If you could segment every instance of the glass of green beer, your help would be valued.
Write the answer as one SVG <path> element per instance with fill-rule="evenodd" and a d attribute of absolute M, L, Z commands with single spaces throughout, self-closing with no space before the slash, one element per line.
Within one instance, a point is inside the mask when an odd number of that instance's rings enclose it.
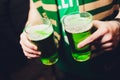
<path fill-rule="evenodd" d="M 32 42 L 36 45 L 37 45 L 39 51 L 43 52 L 42 53 L 39 59 L 40 59 L 41 62 L 46 65 L 50 65 L 55 64 L 58 60 L 57 45 L 57 43 L 55 43 L 54 31 L 51 23 L 49 20 L 50 19 L 42 18 L 41 17 L 41 21 L 38 23 L 32 24 L 28 24 L 25 29 L 26 34 L 27 32 L 28 39 L 32 40 L 30 41 Z"/>
<path fill-rule="evenodd" d="M 78 12 L 73 12 L 75 13 L 71 13 L 67 15 L 64 16 L 66 17 L 63 17 L 62 21 L 66 34 L 68 38 L 69 44 L 71 48 L 73 58 L 77 61 L 82 62 L 86 61 L 90 59 L 91 52 L 90 45 L 88 45 L 82 48 L 77 48 L 78 43 L 82 41 L 86 38 L 91 35 L 91 29 L 93 25 L 92 24 L 92 19 L 93 19 L 91 14 L 87 12 L 80 12 L 82 13 Z"/>

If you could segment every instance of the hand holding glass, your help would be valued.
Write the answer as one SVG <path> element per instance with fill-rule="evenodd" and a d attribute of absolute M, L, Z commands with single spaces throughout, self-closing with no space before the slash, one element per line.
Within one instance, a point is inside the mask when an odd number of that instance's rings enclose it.
<path fill-rule="evenodd" d="M 90 59 L 91 50 L 90 49 L 90 45 L 88 45 L 82 48 L 77 48 L 77 44 L 86 38 L 90 35 L 91 35 L 91 31 L 90 30 L 92 27 L 92 15 L 90 13 L 86 12 L 78 13 L 80 12 L 74 12 L 76 13 L 72 13 L 67 15 L 63 18 L 63 23 L 65 30 L 66 33 L 69 41 L 70 46 L 72 51 L 72 55 L 75 60 L 80 62 L 87 61 L 89 59 Z"/>
<path fill-rule="evenodd" d="M 54 31 L 52 25 L 49 20 L 50 19 L 42 18 L 41 17 L 41 21 L 38 23 L 32 24 L 28 24 L 26 28 L 25 27 L 25 32 L 26 32 L 29 39 L 30 39 L 36 46 L 37 44 L 38 50 L 42 52 L 40 59 L 42 63 L 46 65 L 50 65 L 55 64 L 58 60 L 57 45 L 55 42 L 54 37 Z"/>

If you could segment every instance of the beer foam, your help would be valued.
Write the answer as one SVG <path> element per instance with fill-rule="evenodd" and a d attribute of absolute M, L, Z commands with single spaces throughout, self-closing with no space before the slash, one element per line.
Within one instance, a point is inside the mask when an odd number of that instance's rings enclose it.
<path fill-rule="evenodd" d="M 32 26 L 28 28 L 27 28 L 26 32 L 28 33 L 28 38 L 31 40 L 35 41 L 42 40 L 46 38 L 52 34 L 53 32 L 52 24 L 51 26 L 44 24 L 40 24 L 42 25 L 38 25 Z"/>
<path fill-rule="evenodd" d="M 70 33 L 79 33 L 87 31 L 92 27 L 92 23 L 90 18 L 79 17 L 81 16 L 79 14 L 75 14 L 73 15 L 68 16 L 64 19 L 64 23 L 65 25 L 64 26 L 66 31 Z"/>

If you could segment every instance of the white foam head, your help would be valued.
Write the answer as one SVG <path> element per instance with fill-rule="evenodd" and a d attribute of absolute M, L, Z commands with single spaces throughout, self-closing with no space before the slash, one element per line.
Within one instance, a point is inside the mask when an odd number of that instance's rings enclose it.
<path fill-rule="evenodd" d="M 44 39 L 51 35 L 53 32 L 52 24 L 50 27 L 50 25 L 42 24 L 40 25 L 38 25 L 32 26 L 28 28 L 27 29 L 26 31 L 28 35 L 28 38 L 31 40 L 36 41 Z"/>
<path fill-rule="evenodd" d="M 63 24 L 64 23 L 65 30 L 68 32 L 73 33 L 79 33 L 89 30 L 92 26 L 92 22 L 91 18 L 82 17 L 81 18 L 79 14 L 76 14 L 67 16 L 62 20 L 64 20 Z"/>

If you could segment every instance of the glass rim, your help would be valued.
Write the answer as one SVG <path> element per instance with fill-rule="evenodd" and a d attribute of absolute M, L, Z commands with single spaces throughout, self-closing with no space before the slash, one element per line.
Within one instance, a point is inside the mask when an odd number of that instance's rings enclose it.
<path fill-rule="evenodd" d="M 46 29 L 52 25 L 51 21 L 47 18 L 41 18 L 41 20 L 43 20 L 41 21 L 42 23 L 40 24 L 34 24 L 35 25 L 34 26 L 38 25 L 45 24 L 45 23 L 42 22 L 44 19 L 45 20 L 49 21 L 48 22 L 48 27 L 44 28 Z M 29 29 L 33 24 L 32 23 L 27 23 L 24 29 L 24 32 L 28 33 L 30 32 L 26 30 Z"/>
<path fill-rule="evenodd" d="M 92 25 L 93 17 L 92 14 L 90 14 L 89 12 L 73 12 L 66 15 L 63 17 L 62 23 L 65 28 L 65 30 L 71 33 L 71 31 L 67 28 L 71 26 L 74 26 L 75 25 L 78 26 L 79 28 L 76 29 L 80 29 L 80 26 L 83 27 L 84 26 Z M 83 29 L 83 31 L 75 32 L 74 33 L 79 33 L 80 32 L 80 33 L 85 31 L 87 31 L 92 28 L 92 26 L 91 27 L 87 27 Z M 83 20 L 82 17 L 79 17 L 79 15 L 83 16 Z M 82 15 L 82 13 L 85 13 L 86 15 L 84 15 L 84 14 Z M 86 17 L 86 19 L 84 19 L 84 16 Z M 85 23 L 81 23 L 83 21 L 84 22 L 85 21 Z M 77 23 L 75 21 L 77 20 Z M 80 23 L 79 23 L 79 20 L 80 20 Z M 86 19 L 88 19 L 87 21 Z M 76 25 L 78 23 L 78 25 Z M 71 27 L 71 29 L 73 28 Z M 73 15 L 71 16 L 71 15 Z M 89 16 L 87 17 L 87 16 Z M 75 18 L 73 19 L 73 18 Z M 80 13 L 81 13 L 81 14 Z M 86 13 L 87 13 L 87 14 Z M 73 17 L 72 16 L 73 16 Z M 74 20 L 75 19 L 75 20 Z M 71 21 L 72 20 L 72 21 Z M 81 24 L 81 25 L 80 25 Z"/>
<path fill-rule="evenodd" d="M 93 21 L 93 17 L 91 13 L 86 11 L 84 12 L 74 11 L 76 12 L 67 13 L 69 14 L 64 15 L 62 19 L 61 18 L 62 23 L 64 23 L 66 25 L 64 21 L 66 17 L 69 17 L 70 15 L 77 14 L 87 13 L 89 15 L 90 19 L 90 20 L 87 24 L 91 23 Z"/>

